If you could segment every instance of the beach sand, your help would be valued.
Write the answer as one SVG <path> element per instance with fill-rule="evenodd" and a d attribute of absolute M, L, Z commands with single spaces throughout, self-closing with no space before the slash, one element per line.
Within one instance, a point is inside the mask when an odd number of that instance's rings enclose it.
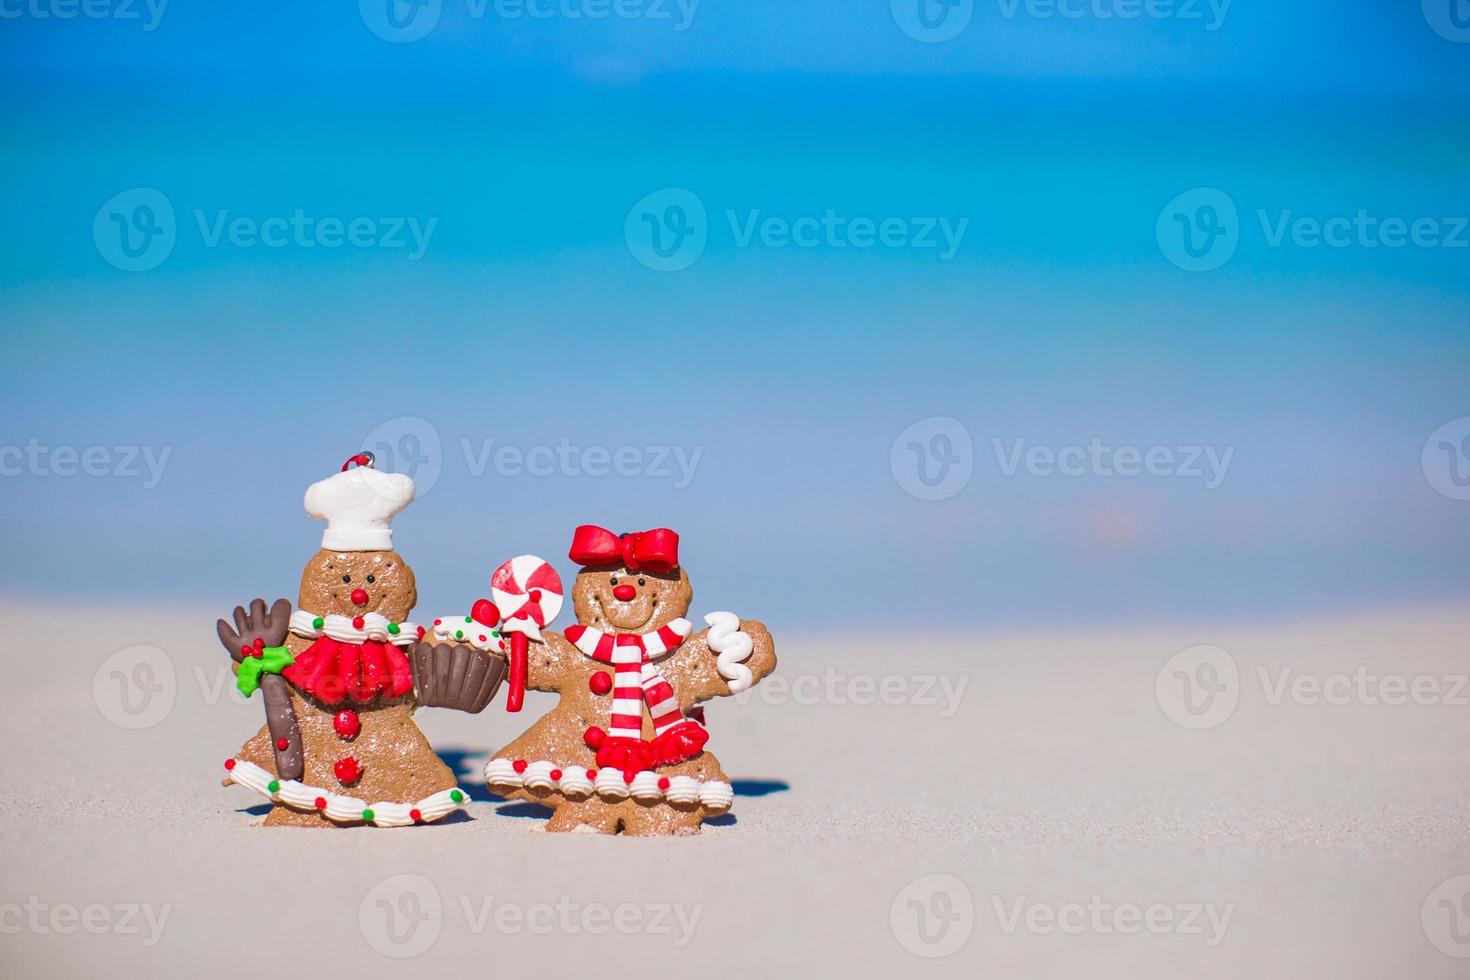
<path fill-rule="evenodd" d="M 1470 900 L 1455 919 L 1470 876 L 1470 691 L 1457 685 L 1469 668 L 1470 608 L 1252 625 L 890 639 L 878 632 L 850 642 L 778 634 L 778 675 L 749 695 L 708 704 L 711 744 L 737 783 L 734 813 L 693 840 L 645 840 L 542 833 L 544 810 L 491 799 L 478 777 L 486 757 L 549 706 L 549 696 L 532 694 L 521 716 L 504 713 L 502 696 L 480 717 L 426 709 L 416 717 L 473 797 L 464 815 L 436 827 L 315 831 L 258 829 L 262 800 L 241 787 L 221 788 L 222 763 L 261 722 L 261 707 L 230 696 L 227 659 L 212 635 L 214 613 L 91 612 L 0 604 L 17 628 L 0 641 L 8 670 L 0 694 L 4 791 L 0 811 L 0 970 L 6 978 L 85 977 L 487 975 L 741 976 L 760 966 L 777 976 L 1268 977 L 1466 977 L 1470 953 Z M 1234 713 L 1203 731 L 1176 724 L 1175 663 L 1156 681 L 1174 653 L 1215 643 L 1231 654 L 1240 679 L 1217 694 Z"/>

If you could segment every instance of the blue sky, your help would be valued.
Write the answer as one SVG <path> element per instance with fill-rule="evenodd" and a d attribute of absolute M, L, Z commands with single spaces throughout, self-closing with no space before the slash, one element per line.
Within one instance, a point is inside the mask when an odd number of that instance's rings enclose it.
<path fill-rule="evenodd" d="M 882 2 L 704 3 L 669 18 L 506 18 L 447 0 L 422 40 L 386 43 L 353 7 L 165 5 L 160 19 L 58 19 L 56 1 L 29 0 L 0 24 L 5 150 L 1 447 L 107 448 L 109 476 L 71 475 L 55 462 L 0 475 L 11 560 L 0 567 L 0 591 L 61 601 L 231 603 L 262 592 L 289 594 L 319 534 L 299 496 L 369 437 L 418 451 L 423 498 L 400 519 L 399 547 L 418 569 L 426 611 L 457 608 L 480 594 L 495 563 L 526 550 L 561 559 L 574 524 L 680 529 L 700 609 L 727 607 L 798 629 L 855 627 L 875 606 L 859 583 L 905 595 L 900 619 L 938 628 L 1255 617 L 1457 601 L 1470 583 L 1470 503 L 1438 492 L 1420 457 L 1431 432 L 1470 413 L 1470 232 L 1455 230 L 1470 208 L 1469 48 L 1430 4 L 1324 3 L 1155 6 L 1170 16 L 1119 18 L 1127 0 L 1067 5 L 1083 17 L 1034 16 L 1051 8 L 974 3 L 967 28 L 947 43 L 918 42 Z M 1223 479 L 1004 471 L 1017 446 L 1064 450 L 1096 439 L 1114 448 L 1232 451 Z M 911 496 L 889 452 L 908 425 L 934 416 L 957 419 L 972 442 L 970 481 L 941 501 Z M 679 271 L 653 271 L 635 229 L 666 218 L 676 188 L 702 208 L 702 249 Z M 106 237 L 137 214 L 140 188 L 167 201 L 173 246 L 156 266 L 132 272 Z M 583 464 L 538 477 L 481 456 L 562 446 L 637 451 L 636 476 L 588 475 Z M 1194 273 L 1168 232 L 1176 212 L 1202 235 L 1206 188 L 1225 194 L 1233 251 Z M 782 245 L 782 230 L 832 214 L 842 225 L 891 222 L 903 244 Z M 155 487 L 122 471 L 126 446 L 168 455 Z M 1385 245 L 1383 221 L 1420 222 L 1421 244 Z M 276 248 L 258 239 L 298 215 L 313 230 Z M 953 255 L 916 243 L 947 224 L 963 231 Z M 1336 221 L 1345 245 L 1313 244 L 1312 228 Z M 328 244 L 355 220 L 372 246 Z M 682 487 L 675 450 L 698 461 Z"/>

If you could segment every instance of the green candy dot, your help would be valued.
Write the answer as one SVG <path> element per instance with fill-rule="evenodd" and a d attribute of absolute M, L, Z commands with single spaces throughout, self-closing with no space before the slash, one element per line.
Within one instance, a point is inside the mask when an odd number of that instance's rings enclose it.
<path fill-rule="evenodd" d="M 370 809 L 365 809 L 362 813 L 363 820 L 370 822 L 374 820 L 374 812 Z"/>
<path fill-rule="evenodd" d="M 387 629 L 389 634 L 396 635 L 401 632 L 399 625 L 395 623 L 389 623 Z"/>
<path fill-rule="evenodd" d="M 461 803 L 463 801 L 464 797 L 463 793 L 457 789 L 453 789 L 450 793 L 450 797 L 453 802 L 457 804 Z"/>
<path fill-rule="evenodd" d="M 464 635 L 462 631 L 456 631 L 455 636 L 458 639 L 462 639 Z"/>
<path fill-rule="evenodd" d="M 271 780 L 268 785 L 268 791 L 272 794 L 278 793 L 280 788 L 280 783 L 276 780 Z"/>
<path fill-rule="evenodd" d="M 469 623 L 473 620 L 470 616 L 466 616 L 465 618 L 464 616 L 464 622 Z"/>
<path fill-rule="evenodd" d="M 497 630 L 492 630 L 492 636 L 499 638 L 502 634 Z"/>
<path fill-rule="evenodd" d="M 313 629 L 322 629 L 324 625 L 324 619 L 321 617 L 317 617 L 313 619 Z"/>

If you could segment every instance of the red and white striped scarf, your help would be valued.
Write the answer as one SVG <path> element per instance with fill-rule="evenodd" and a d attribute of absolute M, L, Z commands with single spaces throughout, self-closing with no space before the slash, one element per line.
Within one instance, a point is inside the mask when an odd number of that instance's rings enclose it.
<path fill-rule="evenodd" d="M 641 739 L 643 705 L 647 705 L 649 715 L 657 737 L 684 719 L 675 692 L 658 671 L 654 661 L 680 646 L 692 631 L 692 623 L 680 617 L 648 634 L 615 634 L 582 625 L 569 626 L 563 634 L 585 655 L 614 667 L 613 701 L 607 736 Z"/>

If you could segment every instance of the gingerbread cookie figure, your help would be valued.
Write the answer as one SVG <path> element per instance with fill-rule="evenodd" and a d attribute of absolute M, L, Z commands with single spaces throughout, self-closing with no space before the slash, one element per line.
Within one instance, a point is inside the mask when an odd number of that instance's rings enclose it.
<path fill-rule="evenodd" d="M 228 761 L 226 782 L 247 786 L 274 802 L 265 826 L 403 826 L 440 820 L 466 802 L 453 772 L 440 760 L 411 718 L 418 706 L 446 706 L 477 713 L 491 700 L 505 673 L 505 658 L 461 644 L 419 643 L 425 631 L 408 620 L 417 598 L 414 572 L 392 546 L 391 520 L 412 501 L 415 489 L 410 477 L 374 470 L 371 453 L 352 456 L 338 473 L 309 487 L 304 500 L 309 515 L 328 522 L 320 548 L 302 572 L 297 609 L 281 598 L 268 610 L 260 598 L 234 610 L 234 624 L 218 621 L 218 635 L 235 662 L 238 688 L 248 697 L 261 692 L 267 724 Z"/>
<path fill-rule="evenodd" d="M 693 595 L 689 579 L 678 560 L 678 535 L 666 528 L 619 536 L 601 527 L 585 525 L 576 529 L 568 557 L 583 567 L 571 587 L 577 623 L 560 634 L 547 630 L 528 646 L 527 687 L 560 695 L 556 706 L 517 739 L 494 754 L 486 768 L 486 784 L 499 795 L 542 804 L 555 810 L 546 829 L 653 836 L 697 834 L 705 819 L 728 811 L 734 792 L 716 757 L 704 748 L 709 737 L 698 703 L 742 691 L 774 671 L 776 660 L 773 641 L 765 625 L 720 612 L 705 617 L 710 628 L 694 635 L 686 618 Z"/>

